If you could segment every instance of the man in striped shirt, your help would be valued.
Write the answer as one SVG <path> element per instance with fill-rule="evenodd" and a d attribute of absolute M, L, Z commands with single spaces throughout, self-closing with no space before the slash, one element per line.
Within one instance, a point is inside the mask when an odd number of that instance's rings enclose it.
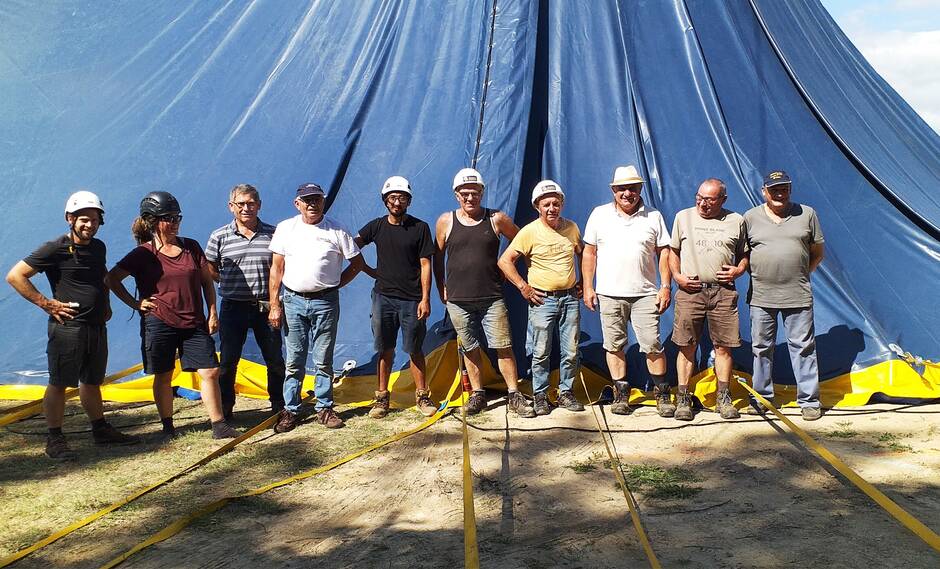
<path fill-rule="evenodd" d="M 229 207 L 234 216 L 234 221 L 211 232 L 205 251 L 215 279 L 219 284 L 219 294 L 222 298 L 219 316 L 220 352 L 220 384 L 223 411 L 226 418 L 232 417 L 235 401 L 235 382 L 236 370 L 249 329 L 252 331 L 267 368 L 267 385 L 272 411 L 279 412 L 284 408 L 283 390 L 285 363 L 282 352 L 282 339 L 280 329 L 273 329 L 268 325 L 269 297 L 268 285 L 272 256 L 269 246 L 275 227 L 261 221 L 258 216 L 262 204 L 257 189 L 247 184 L 240 184 L 231 189 Z"/>

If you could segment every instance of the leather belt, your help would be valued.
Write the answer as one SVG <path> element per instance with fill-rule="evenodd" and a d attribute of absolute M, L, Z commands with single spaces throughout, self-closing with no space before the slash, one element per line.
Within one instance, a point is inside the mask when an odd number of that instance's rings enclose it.
<path fill-rule="evenodd" d="M 334 291 L 338 290 L 338 286 L 331 287 L 317 291 L 310 292 L 306 292 L 296 291 L 285 286 L 284 289 L 293 294 L 301 297 L 307 299 L 319 299 Z"/>
<path fill-rule="evenodd" d="M 573 288 L 552 291 L 548 291 L 539 289 L 535 289 L 542 293 L 548 297 L 577 296 L 577 287 L 571 287 Z"/>

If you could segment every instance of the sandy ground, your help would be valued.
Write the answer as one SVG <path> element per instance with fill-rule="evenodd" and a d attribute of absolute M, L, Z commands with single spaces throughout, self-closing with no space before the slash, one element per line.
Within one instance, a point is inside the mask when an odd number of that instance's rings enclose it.
<path fill-rule="evenodd" d="M 640 488 L 636 494 L 653 547 L 664 567 L 718 568 L 723 567 L 940 567 L 940 556 L 809 451 L 778 422 L 750 416 L 729 423 L 706 411 L 687 424 L 660 418 L 647 406 L 628 417 L 606 415 L 616 450 L 624 464 L 683 468 L 695 472 L 697 493 L 686 498 L 656 499 Z M 122 567 L 146 568 L 291 567 L 462 567 L 463 537 L 461 434 L 459 418 L 449 417 L 425 431 L 320 476 L 230 506 L 127 561 Z M 612 472 L 604 467 L 605 451 L 590 411 L 576 414 L 557 409 L 550 417 L 527 420 L 507 416 L 501 398 L 471 424 L 472 463 L 481 566 L 505 568 L 568 567 L 648 567 Z M 803 423 L 794 409 L 785 412 L 873 484 L 937 532 L 940 527 L 940 405 L 913 407 L 880 405 L 830 412 L 816 423 Z M 142 536 L 120 535 L 120 523 L 87 530 L 80 539 L 63 540 L 63 550 L 25 559 L 16 566 L 96 567 Z M 331 434 L 321 428 L 299 439 L 312 446 Z M 406 426 L 418 420 L 399 411 L 391 420 Z M 258 444 L 278 444 L 278 437 L 271 437 Z"/>

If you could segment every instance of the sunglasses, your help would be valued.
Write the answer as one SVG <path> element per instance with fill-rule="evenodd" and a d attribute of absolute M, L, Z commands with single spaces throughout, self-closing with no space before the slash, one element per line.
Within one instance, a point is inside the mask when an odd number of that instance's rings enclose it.
<path fill-rule="evenodd" d="M 171 215 L 161 216 L 156 219 L 159 221 L 166 222 L 175 224 L 181 222 L 183 217 L 182 214 Z"/>

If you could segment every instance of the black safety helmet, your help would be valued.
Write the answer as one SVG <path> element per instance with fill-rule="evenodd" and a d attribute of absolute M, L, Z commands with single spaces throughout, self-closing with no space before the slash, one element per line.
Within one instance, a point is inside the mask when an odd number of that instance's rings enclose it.
<path fill-rule="evenodd" d="M 142 200 L 139 207 L 139 213 L 141 217 L 152 217 L 157 218 L 169 215 L 177 214 L 181 212 L 180 205 L 174 196 L 168 192 L 162 191 L 154 191 L 146 195 Z"/>

